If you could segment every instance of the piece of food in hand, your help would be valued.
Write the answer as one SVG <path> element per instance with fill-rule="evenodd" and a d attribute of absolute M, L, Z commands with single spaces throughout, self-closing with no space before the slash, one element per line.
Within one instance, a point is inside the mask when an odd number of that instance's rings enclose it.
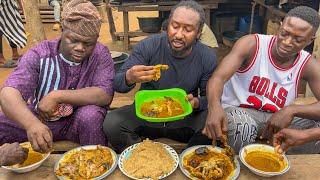
<path fill-rule="evenodd" d="M 169 68 L 169 66 L 167 65 L 161 64 L 156 65 L 154 66 L 155 74 L 155 75 L 153 79 L 154 81 L 158 81 L 160 79 L 161 75 L 161 70 L 168 70 Z"/>
<path fill-rule="evenodd" d="M 274 149 L 275 152 L 278 156 L 280 160 L 283 160 L 283 156 L 282 155 L 284 152 L 281 147 L 280 145 L 276 145 Z"/>

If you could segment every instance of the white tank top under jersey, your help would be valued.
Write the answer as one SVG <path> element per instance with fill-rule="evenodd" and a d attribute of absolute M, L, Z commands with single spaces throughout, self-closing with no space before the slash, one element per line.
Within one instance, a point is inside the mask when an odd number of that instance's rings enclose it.
<path fill-rule="evenodd" d="M 251 108 L 264 111 L 275 112 L 284 107 L 292 103 L 297 96 L 299 79 L 304 66 L 311 56 L 309 53 L 304 50 L 300 51 L 295 61 L 290 67 L 285 69 L 278 66 L 271 55 L 271 47 L 275 44 L 276 38 L 275 36 L 267 35 L 255 35 L 256 41 L 256 51 L 254 57 L 250 63 L 249 66 L 244 69 L 238 70 L 224 86 L 222 98 L 222 107 L 237 106 Z"/>

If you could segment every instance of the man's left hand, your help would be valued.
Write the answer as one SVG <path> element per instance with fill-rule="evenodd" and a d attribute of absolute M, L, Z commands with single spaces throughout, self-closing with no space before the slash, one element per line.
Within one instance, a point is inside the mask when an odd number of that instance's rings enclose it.
<path fill-rule="evenodd" d="M 288 127 L 291 123 L 294 117 L 294 115 L 290 108 L 288 107 L 286 107 L 273 114 L 267 122 L 267 123 L 262 133 L 262 138 L 266 138 L 270 140 L 272 140 L 272 136 L 278 132 L 282 129 Z"/>
<path fill-rule="evenodd" d="M 308 133 L 304 130 L 289 129 L 285 128 L 280 131 L 273 136 L 273 144 L 276 148 L 279 144 L 280 146 L 280 151 L 287 151 L 290 147 L 302 145 L 308 142 Z"/>
<path fill-rule="evenodd" d="M 192 94 L 188 94 L 186 97 L 186 101 L 187 99 L 191 104 L 193 109 L 198 109 L 200 105 L 199 104 L 199 99 L 198 98 L 193 96 Z"/>
<path fill-rule="evenodd" d="M 58 105 L 59 103 L 57 99 L 53 94 L 53 92 L 50 92 L 50 93 L 42 98 L 38 104 L 37 109 L 40 116 L 42 120 L 48 120 L 52 118 L 53 117 L 55 117 L 58 110 Z"/>

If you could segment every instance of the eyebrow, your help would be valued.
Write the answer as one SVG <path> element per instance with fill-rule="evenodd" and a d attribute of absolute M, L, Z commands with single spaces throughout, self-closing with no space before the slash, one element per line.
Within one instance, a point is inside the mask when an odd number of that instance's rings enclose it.
<path fill-rule="evenodd" d="M 184 26 L 189 26 L 193 27 L 193 24 L 188 24 L 179 22 L 173 19 L 172 18 L 172 23 L 176 23 L 186 25 Z"/>
<path fill-rule="evenodd" d="M 303 38 L 303 36 L 301 36 L 295 35 L 291 33 L 283 27 L 282 28 L 283 30 L 288 33 L 293 35 L 294 36 L 299 38 Z"/>

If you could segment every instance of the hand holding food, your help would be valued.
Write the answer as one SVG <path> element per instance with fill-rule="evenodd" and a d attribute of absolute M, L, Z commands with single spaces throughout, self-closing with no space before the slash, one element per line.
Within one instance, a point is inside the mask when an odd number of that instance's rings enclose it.
<path fill-rule="evenodd" d="M 284 152 L 288 150 L 290 147 L 294 146 L 298 146 L 303 144 L 307 142 L 308 140 L 308 135 L 305 131 L 307 130 L 303 130 L 291 129 L 285 128 L 280 131 L 273 136 L 273 144 L 276 148 L 278 153 Z"/>
<path fill-rule="evenodd" d="M 132 67 L 126 72 L 126 81 L 127 85 L 131 85 L 136 83 L 140 83 L 152 81 L 155 73 L 153 66 L 137 65 L 136 65 Z"/>
<path fill-rule="evenodd" d="M 209 110 L 208 113 L 205 126 L 202 132 L 204 134 L 209 138 L 213 140 L 214 141 L 217 139 L 221 139 L 224 133 L 225 135 L 227 131 L 227 121 L 226 116 L 224 110 L 221 106 L 217 106 L 213 108 L 211 109 L 213 110 Z"/>
<path fill-rule="evenodd" d="M 28 155 L 28 149 L 20 146 L 19 143 L 16 142 L 11 144 L 6 143 L 1 146 L 0 147 L 0 166 L 8 166 L 23 162 L 24 161 L 27 159 Z"/>
<path fill-rule="evenodd" d="M 53 141 L 51 130 L 44 124 L 39 121 L 38 123 L 34 124 L 28 128 L 26 130 L 28 139 L 30 142 L 32 146 L 32 147 L 35 151 L 43 153 L 48 152 L 52 149 L 52 145 Z"/>
<path fill-rule="evenodd" d="M 191 104 L 192 108 L 195 109 L 199 108 L 200 104 L 199 103 L 199 99 L 198 98 L 193 96 L 192 94 L 188 94 L 186 97 L 186 101 L 187 99 Z"/>

